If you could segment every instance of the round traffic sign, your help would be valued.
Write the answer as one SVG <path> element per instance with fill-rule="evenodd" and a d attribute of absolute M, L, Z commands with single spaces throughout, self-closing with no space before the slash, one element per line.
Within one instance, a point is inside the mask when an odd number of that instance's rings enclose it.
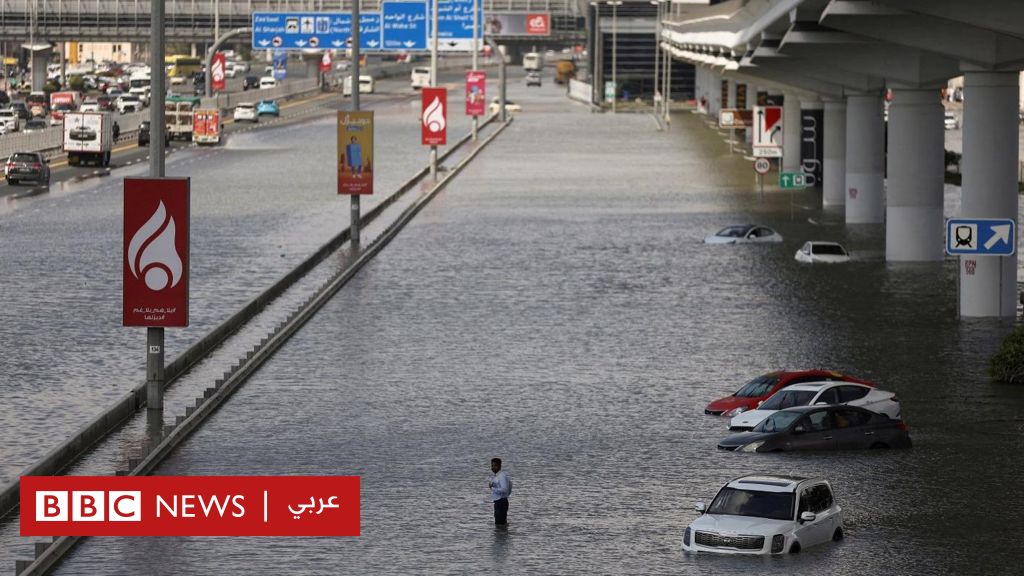
<path fill-rule="evenodd" d="M 771 161 L 767 158 L 757 158 L 753 163 L 753 167 L 755 172 L 761 175 L 765 175 L 770 171 L 771 167 Z"/>

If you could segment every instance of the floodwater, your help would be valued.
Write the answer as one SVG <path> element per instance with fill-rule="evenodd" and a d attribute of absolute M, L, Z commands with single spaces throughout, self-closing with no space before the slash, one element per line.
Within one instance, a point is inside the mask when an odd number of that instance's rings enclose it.
<path fill-rule="evenodd" d="M 1012 322 L 956 319 L 955 264 L 897 265 L 884 262 L 883 226 L 844 226 L 841 213 L 823 213 L 814 193 L 757 192 L 748 161 L 728 154 L 722 140 L 691 113 L 676 114 L 670 133 L 656 133 L 653 119 L 643 114 L 596 115 L 568 101 L 556 86 L 528 90 L 515 84 L 509 96 L 524 106 L 513 125 L 161 467 L 159 474 L 354 474 L 362 477 L 362 535 L 356 538 L 109 538 L 88 540 L 58 569 L 57 574 L 429 574 L 472 573 L 563 574 L 1004 574 L 1016 571 L 1019 547 L 1010 534 L 1024 512 L 1020 481 L 1024 466 L 1024 390 L 990 384 L 985 365 Z M 827 367 L 871 379 L 899 395 L 915 446 L 912 450 L 803 454 L 740 454 L 716 450 L 726 422 L 703 414 L 703 405 L 769 369 Z M 708 501 L 729 478 L 750 472 L 826 476 L 832 483 L 846 519 L 847 539 L 790 557 L 768 559 L 683 555 L 678 547 L 695 500 Z M 514 480 L 508 531 L 495 531 L 486 502 L 489 459 L 502 456 Z M 699 240 L 726 224 L 759 222 L 779 229 L 786 242 L 770 246 L 705 246 Z M 853 251 L 855 262 L 835 266 L 799 266 L 792 255 L 806 239 L 841 240 Z M 947 189 L 947 214 L 955 213 L 958 191 Z"/>

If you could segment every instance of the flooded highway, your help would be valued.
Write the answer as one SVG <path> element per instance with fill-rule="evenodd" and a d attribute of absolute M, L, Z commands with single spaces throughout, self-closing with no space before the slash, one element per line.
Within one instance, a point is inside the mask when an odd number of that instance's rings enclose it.
<path fill-rule="evenodd" d="M 670 133 L 659 133 L 646 114 L 592 114 L 551 84 L 532 90 L 516 83 L 509 96 L 524 107 L 514 123 L 182 447 L 158 470 L 160 475 L 360 475 L 362 532 L 359 538 L 92 538 L 76 549 L 56 574 L 387 574 L 508 573 L 553 574 L 991 574 L 1012 572 L 1018 560 L 1009 529 L 1024 512 L 1024 498 L 1016 488 L 1024 471 L 1024 389 L 990 385 L 985 366 L 1012 322 L 956 319 L 956 263 L 899 265 L 884 262 L 883 225 L 844 226 L 841 213 L 821 211 L 815 193 L 757 192 L 749 162 L 736 154 L 694 114 L 676 113 Z M 201 245 L 195 251 L 195 332 L 205 331 L 247 298 L 238 279 L 267 284 L 343 224 L 345 203 L 324 201 L 330 175 L 311 176 L 318 144 L 331 132 L 328 121 L 252 142 L 276 154 L 219 155 L 236 179 L 195 194 L 218 255 L 204 260 Z M 716 450 L 727 421 L 702 414 L 705 405 L 765 371 L 816 367 L 835 369 L 869 379 L 898 394 L 915 447 L 909 451 L 743 454 Z M 846 540 L 782 558 L 690 557 L 679 551 L 683 530 L 695 517 L 693 501 L 708 502 L 727 479 L 749 472 L 825 476 L 846 516 Z M 140 333 L 111 327 L 106 357 L 79 351 L 73 343 L 89 341 L 89 324 L 65 320 L 77 330 L 56 343 L 44 332 L 6 352 L 4 370 L 70 397 L 81 378 L 122 393 L 142 372 L 126 351 L 141 347 Z M 46 237 L 40 227 L 61 229 L 66 217 L 32 213 L 34 236 L 19 228 L 22 274 L 83 287 L 113 282 L 116 267 L 100 248 L 76 249 L 72 237 L 106 236 L 105 244 L 117 246 L 116 210 L 109 207 L 50 250 L 89 259 L 97 275 L 26 267 Z M 493 456 L 502 457 L 514 481 L 507 532 L 493 528 L 486 481 Z M 708 246 L 700 239 L 733 223 L 761 223 L 779 230 L 785 242 L 774 245 Z M 811 239 L 840 241 L 852 251 L 854 262 L 833 266 L 800 266 L 792 256 Z M 379 142 L 409 137 L 409 151 L 377 174 L 396 178 L 423 164 L 414 133 L 384 134 Z M 95 288 L 95 300 L 74 303 L 94 324 L 111 323 L 117 297 Z M 78 370 L 39 375 L 30 372 L 64 354 L 81 354 Z M 269 186 L 258 176 L 271 158 L 301 175 Z M 22 298 L 14 316 L 44 307 L 65 318 L 68 305 Z M 84 199 L 117 202 L 120 194 L 74 195 L 67 213 L 91 210 Z M 16 414 L 28 427 L 53 416 L 24 401 Z M 957 213 L 959 189 L 947 187 L 946 216 Z M 169 331 L 178 350 L 186 338 Z"/>

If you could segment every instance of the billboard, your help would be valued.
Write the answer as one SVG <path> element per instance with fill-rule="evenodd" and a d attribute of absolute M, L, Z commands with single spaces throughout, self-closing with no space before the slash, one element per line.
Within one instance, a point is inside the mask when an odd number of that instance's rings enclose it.
<path fill-rule="evenodd" d="M 423 88 L 421 104 L 421 140 L 423 145 L 437 146 L 446 144 L 447 89 L 443 88 Z"/>
<path fill-rule="evenodd" d="M 466 72 L 466 83 L 465 87 L 466 107 L 466 116 L 483 116 L 486 112 L 486 71 L 471 70 Z"/>
<path fill-rule="evenodd" d="M 288 53 L 282 49 L 273 50 L 272 63 L 273 76 L 277 81 L 281 81 L 286 78 L 287 74 Z"/>
<path fill-rule="evenodd" d="M 123 325 L 133 327 L 188 327 L 189 211 L 190 182 L 188 178 L 125 178 L 124 184 L 123 291 Z"/>
<path fill-rule="evenodd" d="M 373 193 L 373 143 L 374 121 L 373 111 L 338 111 L 337 116 L 337 175 L 337 193 L 349 195 L 368 195 Z"/>
<path fill-rule="evenodd" d="M 213 55 L 211 66 L 211 89 L 214 91 L 224 91 L 226 87 L 226 59 L 223 53 L 218 52 Z"/>
<path fill-rule="evenodd" d="M 489 12 L 484 18 L 484 34 L 488 36 L 502 37 L 507 36 L 545 36 L 550 35 L 550 13 Z"/>

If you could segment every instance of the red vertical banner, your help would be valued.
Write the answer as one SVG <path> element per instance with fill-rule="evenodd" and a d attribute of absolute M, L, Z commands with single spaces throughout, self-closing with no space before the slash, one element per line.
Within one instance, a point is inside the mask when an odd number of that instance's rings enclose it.
<path fill-rule="evenodd" d="M 466 103 L 466 116 L 481 116 L 485 115 L 486 107 L 486 71 L 471 70 L 466 72 L 466 85 L 465 89 Z"/>
<path fill-rule="evenodd" d="M 211 78 L 211 89 L 214 91 L 224 91 L 226 88 L 226 60 L 223 53 L 218 52 L 213 55 L 210 74 Z"/>
<path fill-rule="evenodd" d="M 338 160 L 337 169 L 338 177 L 337 190 L 338 194 L 353 195 L 373 194 L 373 167 L 374 161 L 373 152 L 374 120 L 373 111 L 338 111 L 337 116 L 337 154 Z"/>
<path fill-rule="evenodd" d="M 182 327 L 188 326 L 188 302 L 190 183 L 189 178 L 124 178 L 123 292 L 123 326 Z"/>
<path fill-rule="evenodd" d="M 446 145 L 447 109 L 447 90 L 443 88 L 422 88 L 421 105 L 421 135 L 422 145 Z"/>

